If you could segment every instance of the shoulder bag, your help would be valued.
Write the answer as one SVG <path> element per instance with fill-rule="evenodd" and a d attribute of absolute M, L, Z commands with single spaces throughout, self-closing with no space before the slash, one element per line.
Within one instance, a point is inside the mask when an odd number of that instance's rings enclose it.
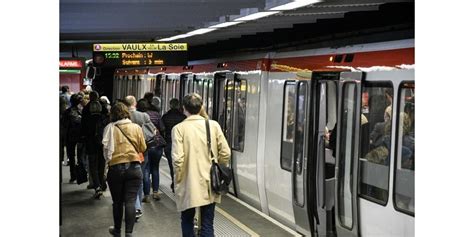
<path fill-rule="evenodd" d="M 135 146 L 131 140 L 122 130 L 118 125 L 115 125 L 120 131 L 127 139 L 132 146 L 133 146 L 135 150 L 138 154 L 138 156 L 140 163 L 143 163 L 144 161 L 144 156 L 142 152 L 138 152 L 137 146 L 136 148 Z"/>
<path fill-rule="evenodd" d="M 210 171 L 211 184 L 211 188 L 214 193 L 219 194 L 224 194 L 228 192 L 230 183 L 232 179 L 232 173 L 231 169 L 222 164 L 216 163 L 211 147 L 211 142 L 210 133 L 209 122 L 206 118 L 206 127 L 207 143 L 208 151 L 211 156 L 211 161 L 212 163 Z"/>

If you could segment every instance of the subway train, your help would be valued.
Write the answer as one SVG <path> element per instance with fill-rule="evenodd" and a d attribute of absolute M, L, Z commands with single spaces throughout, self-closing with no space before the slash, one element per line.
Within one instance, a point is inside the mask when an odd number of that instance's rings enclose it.
<path fill-rule="evenodd" d="M 185 94 L 193 92 L 200 94 L 209 117 L 219 122 L 232 150 L 230 166 L 234 177 L 230 190 L 230 194 L 302 234 L 308 236 L 414 236 L 415 208 L 414 185 L 414 101 L 415 91 L 414 68 L 414 39 L 352 45 L 335 48 L 319 48 L 295 51 L 277 52 L 268 52 L 190 62 L 186 67 L 161 67 L 117 69 L 114 75 L 113 94 L 114 100 L 131 94 L 141 99 L 145 92 L 152 91 L 162 99 L 162 114 L 169 109 L 168 101 L 172 98 L 182 98 Z"/>

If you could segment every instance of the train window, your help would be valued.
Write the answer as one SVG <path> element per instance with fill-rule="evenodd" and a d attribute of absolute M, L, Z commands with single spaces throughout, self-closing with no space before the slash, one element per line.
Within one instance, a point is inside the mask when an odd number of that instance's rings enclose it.
<path fill-rule="evenodd" d="M 208 115 L 210 119 L 213 119 L 213 98 L 214 94 L 213 85 L 213 81 L 214 80 L 210 79 L 208 81 L 208 89 L 207 87 L 208 93 Z"/>
<path fill-rule="evenodd" d="M 225 133 L 226 137 L 228 140 L 232 139 L 232 113 L 234 101 L 234 81 L 232 80 L 228 80 L 226 84 L 226 88 L 225 89 L 226 93 L 225 98 L 226 96 L 225 104 L 226 102 L 225 111 Z M 231 141 L 227 141 L 231 144 L 232 144 Z"/>
<path fill-rule="evenodd" d="M 203 97 L 203 87 L 202 89 L 203 83 L 201 79 L 196 79 L 192 82 L 194 83 L 193 87 L 194 85 L 194 92 L 198 94 L 202 97 Z"/>
<path fill-rule="evenodd" d="M 388 200 L 390 152 L 391 148 L 392 101 L 393 89 L 391 83 L 365 83 L 362 88 L 361 119 L 359 150 L 360 175 L 359 182 L 359 195 L 364 198 L 385 206 Z"/>
<path fill-rule="evenodd" d="M 180 85 L 181 81 L 179 80 L 175 80 L 175 86 L 173 96 L 173 97 L 169 99 L 171 100 L 172 98 L 176 98 L 179 99 L 180 97 Z"/>
<path fill-rule="evenodd" d="M 354 155 L 354 140 L 356 116 L 356 95 L 357 89 L 355 83 L 346 83 L 343 87 L 343 96 L 341 116 L 340 136 L 339 140 L 340 148 L 338 163 L 338 188 L 337 192 L 338 200 L 338 214 L 340 221 L 345 228 L 352 229 L 353 224 L 352 201 L 353 190 L 352 188 L 353 184 L 352 171 L 352 162 Z"/>
<path fill-rule="evenodd" d="M 403 83 L 398 93 L 399 103 L 398 119 L 396 158 L 395 162 L 396 166 L 395 172 L 394 197 L 394 202 L 397 209 L 412 215 L 414 215 L 415 209 L 414 184 L 415 168 L 415 135 L 414 131 L 415 125 L 415 105 L 414 92 L 415 88 L 413 83 Z"/>
<path fill-rule="evenodd" d="M 295 141 L 294 145 L 295 153 L 295 173 L 292 175 L 296 175 L 295 189 L 296 199 L 296 204 L 300 206 L 304 206 L 304 183 L 302 174 L 304 158 L 306 155 L 305 149 L 306 145 L 305 140 L 306 121 L 307 101 L 307 82 L 303 81 L 298 83 L 297 100 L 296 110 Z"/>
<path fill-rule="evenodd" d="M 297 98 L 296 121 L 295 138 L 296 160 L 296 168 L 297 174 L 301 174 L 303 165 L 304 149 L 304 143 L 305 139 L 304 138 L 305 134 L 306 118 L 307 105 L 306 101 L 307 97 L 307 82 L 299 82 Z"/>
<path fill-rule="evenodd" d="M 243 152 L 244 148 L 245 134 L 245 128 L 246 106 L 246 98 L 247 80 L 235 80 L 234 89 L 235 87 L 235 100 L 233 112 L 233 137 L 232 148 L 239 151 Z"/>
<path fill-rule="evenodd" d="M 202 80 L 203 87 L 202 92 L 203 108 L 206 113 L 207 113 L 208 97 L 208 82 L 205 78 L 204 80 Z M 209 114 L 208 115 L 209 117 Z"/>
<path fill-rule="evenodd" d="M 284 87 L 283 110 L 282 127 L 281 150 L 280 164 L 282 169 L 286 170 L 291 172 L 294 149 L 295 126 L 296 114 L 296 83 L 293 81 L 286 81 Z"/>

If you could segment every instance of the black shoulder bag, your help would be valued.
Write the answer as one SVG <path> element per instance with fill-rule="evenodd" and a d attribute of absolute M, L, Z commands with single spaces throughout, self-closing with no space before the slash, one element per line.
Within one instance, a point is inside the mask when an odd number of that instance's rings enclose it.
<path fill-rule="evenodd" d="M 210 172 L 211 184 L 211 188 L 214 193 L 223 195 L 228 192 L 230 183 L 232 179 L 232 174 L 231 169 L 222 164 L 216 163 L 211 147 L 211 142 L 210 133 L 209 122 L 206 118 L 206 127 L 207 143 L 208 151 L 211 156 L 211 161 L 212 163 Z"/>

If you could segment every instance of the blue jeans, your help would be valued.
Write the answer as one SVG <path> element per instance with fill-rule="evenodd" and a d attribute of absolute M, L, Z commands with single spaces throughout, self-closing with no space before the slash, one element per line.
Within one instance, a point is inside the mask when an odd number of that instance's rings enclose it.
<path fill-rule="evenodd" d="M 213 203 L 208 205 L 200 207 L 201 215 L 201 232 L 200 237 L 214 237 L 214 229 L 213 225 L 214 217 L 215 203 Z M 194 237 L 194 223 L 193 223 L 195 212 L 195 208 L 191 208 L 181 212 L 181 219 L 182 237 Z"/>
<path fill-rule="evenodd" d="M 144 151 L 144 162 L 142 163 L 143 181 L 143 189 L 144 195 L 149 195 L 150 193 L 150 162 L 149 155 L 149 151 L 148 149 L 145 153 Z"/>
<path fill-rule="evenodd" d="M 152 178 L 152 186 L 153 192 L 157 192 L 159 188 L 160 179 L 159 176 L 159 164 L 163 153 L 163 149 L 156 146 L 149 149 L 148 152 L 149 168 L 151 172 Z M 150 193 L 149 187 L 145 192 L 146 194 L 146 192 Z"/>

